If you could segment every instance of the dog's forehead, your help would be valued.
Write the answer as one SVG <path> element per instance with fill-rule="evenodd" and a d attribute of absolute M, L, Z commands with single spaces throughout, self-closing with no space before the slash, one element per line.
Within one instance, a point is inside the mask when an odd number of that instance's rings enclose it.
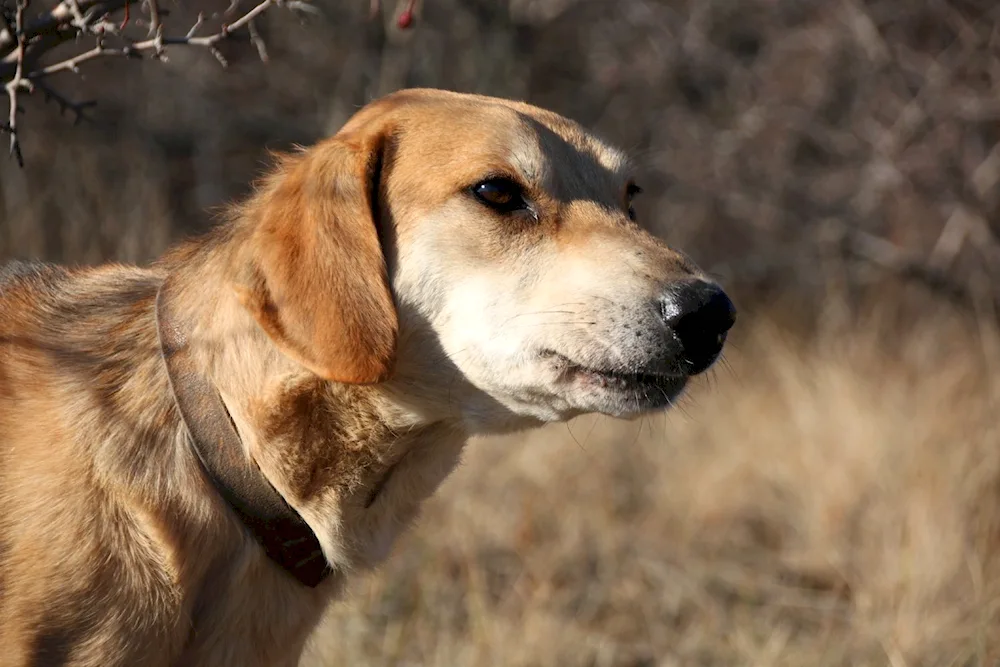
<path fill-rule="evenodd" d="M 434 96 L 419 97 L 393 106 L 392 111 L 404 129 L 400 148 L 425 164 L 449 165 L 449 173 L 460 178 L 476 178 L 489 171 L 517 171 L 528 181 L 551 186 L 556 181 L 569 188 L 586 185 L 599 187 L 622 182 L 631 170 L 630 161 L 622 151 L 596 137 L 574 121 L 553 112 L 524 103 L 481 96 Z"/>
<path fill-rule="evenodd" d="M 616 181 L 630 170 L 630 162 L 623 152 L 596 137 L 578 124 L 562 116 L 533 106 L 511 107 L 529 140 L 510 144 L 509 160 L 529 178 L 541 180 L 545 169 L 559 168 L 565 171 L 569 167 L 584 171 L 589 170 L 609 176 Z"/>

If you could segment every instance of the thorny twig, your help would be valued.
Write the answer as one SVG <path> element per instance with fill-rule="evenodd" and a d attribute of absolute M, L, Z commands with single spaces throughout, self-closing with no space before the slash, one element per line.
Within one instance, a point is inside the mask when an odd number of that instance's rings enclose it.
<path fill-rule="evenodd" d="M 18 93 L 24 88 L 30 90 L 30 84 L 24 80 L 25 39 L 24 30 L 24 13 L 27 8 L 28 0 L 16 0 L 15 11 L 15 18 L 13 26 L 5 12 L 4 17 L 7 31 L 14 36 L 17 42 L 16 47 L 16 67 L 12 80 L 5 84 L 5 88 L 9 102 L 9 113 L 8 120 L 4 128 L 10 136 L 9 154 L 15 158 L 19 166 L 23 167 L 23 157 L 18 139 L 16 117 L 18 110 Z"/>
<path fill-rule="evenodd" d="M 71 112 L 74 117 L 74 123 L 84 120 L 87 109 L 96 106 L 97 102 L 92 100 L 80 102 L 76 102 L 69 99 L 60 93 L 43 80 L 38 80 L 34 82 L 34 86 L 43 93 L 46 101 L 53 101 L 60 107 L 60 113 Z"/>
<path fill-rule="evenodd" d="M 29 23 L 24 14 L 31 0 L 14 0 L 14 15 L 12 19 L 5 1 L 0 0 L 0 75 L 9 103 L 7 121 L 0 126 L 0 133 L 5 132 L 10 136 L 10 153 L 20 167 L 24 164 L 17 124 L 19 93 L 41 91 L 47 100 L 55 101 L 63 112 L 70 111 L 78 122 L 95 102 L 73 102 L 42 80 L 63 72 L 78 73 L 80 66 L 89 61 L 105 57 L 137 58 L 149 53 L 156 59 L 164 59 L 166 46 L 192 46 L 207 49 L 224 67 L 229 64 L 217 46 L 245 30 L 244 37 L 252 43 L 263 61 L 268 59 L 266 47 L 254 21 L 271 8 L 278 6 L 301 11 L 308 5 L 302 0 L 260 0 L 249 10 L 237 15 L 239 0 L 234 0 L 223 15 L 238 17 L 221 25 L 217 32 L 207 35 L 197 35 L 206 22 L 202 13 L 184 36 L 165 36 L 162 21 L 164 14 L 156 0 L 64 0 L 51 11 Z M 96 43 L 92 48 L 51 64 L 38 65 L 39 57 L 60 44 L 83 36 L 93 37 Z M 129 6 L 142 3 L 149 17 L 147 40 L 132 41 L 122 33 L 129 23 Z M 124 9 L 124 19 L 119 23 L 110 20 L 110 14 Z M 108 45 L 108 37 L 115 37 L 122 46 Z"/>
<path fill-rule="evenodd" d="M 149 30 L 147 34 L 148 37 L 153 37 L 160 34 L 161 26 L 161 15 L 158 4 L 158 0 L 145 0 L 145 3 L 150 16 L 150 21 Z"/>
<path fill-rule="evenodd" d="M 405 4 L 402 10 L 398 15 L 396 19 L 397 27 L 402 30 L 408 29 L 413 25 L 416 8 L 417 0 L 404 0 Z M 381 0 L 370 0 L 369 11 L 369 19 L 372 20 L 378 16 L 382 8 Z"/>

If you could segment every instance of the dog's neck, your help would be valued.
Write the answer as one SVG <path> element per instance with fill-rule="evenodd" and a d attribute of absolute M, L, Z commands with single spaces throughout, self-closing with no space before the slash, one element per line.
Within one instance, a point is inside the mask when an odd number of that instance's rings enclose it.
<path fill-rule="evenodd" d="M 225 252 L 224 248 L 194 250 L 168 270 L 172 289 L 182 294 L 177 316 L 185 328 L 193 360 L 220 393 L 248 455 L 255 461 L 266 478 L 310 525 L 334 569 L 373 566 L 384 557 L 395 536 L 455 465 L 466 436 L 459 421 L 436 419 L 413 409 L 393 384 L 364 386 L 346 385 L 324 381 L 281 354 L 240 303 L 216 256 L 209 260 L 209 251 Z M 205 290 L 206 284 L 223 286 L 215 292 Z"/>

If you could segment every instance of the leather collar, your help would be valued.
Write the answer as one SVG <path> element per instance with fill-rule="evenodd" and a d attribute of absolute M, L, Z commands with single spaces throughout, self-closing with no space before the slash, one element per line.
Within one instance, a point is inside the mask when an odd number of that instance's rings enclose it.
<path fill-rule="evenodd" d="M 189 440 L 207 475 L 219 493 L 272 560 L 305 586 L 314 588 L 325 579 L 331 571 L 316 536 L 302 518 L 269 482 L 248 454 L 216 387 L 196 366 L 187 346 L 187 335 L 172 308 L 168 278 L 157 292 L 156 317 L 161 350 L 175 401 L 189 434 Z"/>

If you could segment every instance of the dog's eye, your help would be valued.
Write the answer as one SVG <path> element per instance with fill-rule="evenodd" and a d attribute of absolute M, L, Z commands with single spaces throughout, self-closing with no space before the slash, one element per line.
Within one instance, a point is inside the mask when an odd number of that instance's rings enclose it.
<path fill-rule="evenodd" d="M 626 204 L 629 217 L 633 222 L 636 218 L 635 211 L 633 205 L 633 201 L 634 197 L 642 192 L 642 188 L 634 183 L 629 183 L 626 188 Z"/>
<path fill-rule="evenodd" d="M 512 180 L 500 177 L 486 180 L 473 186 L 472 191 L 476 198 L 484 204 L 502 213 L 509 213 L 528 208 L 521 186 Z"/>

